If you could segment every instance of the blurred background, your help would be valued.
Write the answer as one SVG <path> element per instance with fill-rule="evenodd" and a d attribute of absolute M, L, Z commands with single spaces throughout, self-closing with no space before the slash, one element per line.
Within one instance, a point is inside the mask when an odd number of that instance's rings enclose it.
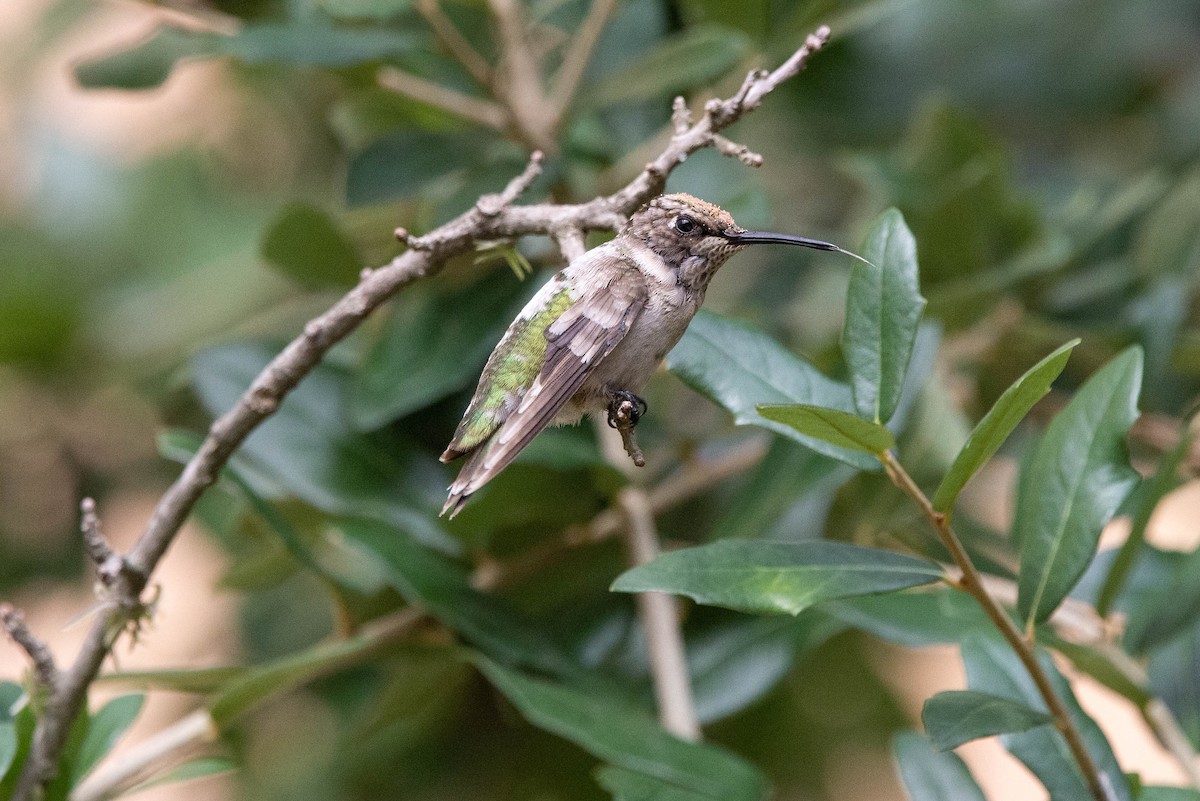
<path fill-rule="evenodd" d="M 221 0 L 167 3 L 6 0 L 0 7 L 0 592 L 23 609 L 64 660 L 82 637 L 93 582 L 77 536 L 79 498 L 96 497 L 107 534 L 120 546 L 134 540 L 188 445 L 182 431 L 202 432 L 267 358 L 358 278 L 400 252 L 392 229 L 428 230 L 500 186 L 523 165 L 531 142 L 380 85 L 381 64 L 472 98 L 484 92 L 434 35 L 426 3 L 403 0 Z M 1152 466 L 1200 389 L 1200 322 L 1194 290 L 1200 265 L 1200 7 L 1192 0 L 782 2 L 777 0 L 628 0 L 616 3 L 532 195 L 577 202 L 622 186 L 657 150 L 674 94 L 727 96 L 751 67 L 781 63 L 820 22 L 834 28 L 831 45 L 728 134 L 765 156 L 759 171 L 707 151 L 687 160 L 668 185 L 723 205 L 742 225 L 820 237 L 855 249 L 868 221 L 888 205 L 901 208 L 919 243 L 923 291 L 929 299 L 925 383 L 905 431 L 906 460 L 926 478 L 939 476 L 967 430 L 1011 380 L 1064 340 L 1083 337 L 1062 381 L 1069 390 L 1126 343 L 1141 342 L 1148 357 L 1142 409 L 1155 415 L 1134 449 Z M 233 489 L 218 486 L 155 575 L 162 592 L 153 624 L 119 667 L 205 667 L 278 658 L 398 604 L 366 567 L 336 549 L 338 519 L 365 515 L 433 543 L 449 537 L 467 561 L 509 557 L 601 511 L 618 478 L 597 462 L 589 429 L 558 432 L 445 530 L 433 517 L 452 471 L 435 463 L 500 332 L 541 278 L 513 274 L 558 264 L 546 240 L 490 248 L 401 297 L 333 352 L 284 420 L 253 440 L 236 468 L 315 550 L 346 562 L 333 581 L 307 568 Z M 292 692 L 241 721 L 224 745 L 243 770 L 189 786 L 192 798 L 603 798 L 583 751 L 520 723 L 470 670 L 443 651 L 412 646 L 412 651 Z M 710 723 L 710 735 L 763 766 L 786 799 L 901 799 L 887 747 L 892 732 L 915 725 L 924 697 L 962 682 L 953 647 L 907 649 L 850 631 L 804 644 L 765 637 L 726 682 L 762 686 Z M 873 477 L 848 477 L 776 442 L 764 463 L 661 519 L 664 538 L 689 542 L 719 536 L 831 537 L 898 547 L 924 536 L 910 510 Z M 846 265 L 826 257 L 762 251 L 740 255 L 714 282 L 707 308 L 751 322 L 836 375 Z M 642 676 L 629 603 L 603 591 L 624 559 L 611 542 L 506 591 L 506 597 L 576 651 L 629 676 Z M 763 439 L 665 373 L 652 383 L 643 438 L 656 477 L 690 456 Z M 1110 734 L 1125 769 L 1168 784 L 1182 779 L 1125 702 L 1082 682 L 1080 697 Z M 1020 436 L 968 493 L 965 515 L 986 539 L 1005 531 Z M 962 749 L 992 799 L 1029 799 L 1045 793 L 992 742 Z M 590 6 L 577 0 L 533 0 L 537 55 L 553 66 Z M 1151 521 L 1151 542 L 1176 551 L 1198 545 L 1196 487 L 1185 484 Z M 488 63 L 497 53 L 484 3 L 447 0 L 440 9 Z M 138 732 L 156 731 L 194 703 L 188 694 L 155 693 Z M 715 643 L 728 620 L 709 609 L 688 623 Z M 23 657 L 0 646 L 0 675 L 19 678 Z M 1194 738 L 1200 735 L 1200 707 L 1177 712 Z"/>

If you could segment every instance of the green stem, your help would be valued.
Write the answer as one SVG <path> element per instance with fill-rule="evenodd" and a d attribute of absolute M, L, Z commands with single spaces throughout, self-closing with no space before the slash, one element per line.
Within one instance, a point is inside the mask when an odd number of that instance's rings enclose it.
<path fill-rule="evenodd" d="M 1038 660 L 1032 640 L 1026 638 L 1001 606 L 985 589 L 981 575 L 953 530 L 946 515 L 934 509 L 932 503 L 890 451 L 884 451 L 879 457 L 890 480 L 915 502 L 929 521 L 962 573 L 961 588 L 975 599 L 1019 658 L 1046 704 L 1057 729 L 1063 736 L 1084 778 L 1095 801 L 1111 801 L 1101 773 L 1087 748 L 1080 732 L 1062 700 L 1055 691 L 1048 675 Z"/>

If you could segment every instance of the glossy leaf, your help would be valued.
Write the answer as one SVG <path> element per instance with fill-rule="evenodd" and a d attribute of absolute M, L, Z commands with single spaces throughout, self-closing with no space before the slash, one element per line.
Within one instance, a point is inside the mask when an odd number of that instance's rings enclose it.
<path fill-rule="evenodd" d="M 496 688 L 505 695 L 532 724 L 565 738 L 597 757 L 621 769 L 648 777 L 647 782 L 662 783 L 713 801 L 763 801 L 767 792 L 767 782 L 757 769 L 735 756 L 713 745 L 687 742 L 670 735 L 641 710 L 627 708 L 611 700 L 528 677 L 485 660 L 478 660 L 479 667 Z"/>
<path fill-rule="evenodd" d="M 686 595 L 699 602 L 743 611 L 797 614 L 809 606 L 827 600 L 896 590 L 939 581 L 944 574 L 938 565 L 927 560 L 893 552 L 830 541 L 795 542 L 725 541 L 666 553 L 649 563 L 624 572 L 611 586 L 615 591 L 630 592 L 658 591 Z"/>
<path fill-rule="evenodd" d="M 815 437 L 838 447 L 861 451 L 869 454 L 880 455 L 895 446 L 893 433 L 883 426 L 850 413 L 816 406 L 798 405 L 757 405 L 756 410 L 766 419 L 785 424 L 808 436 Z"/>
<path fill-rule="evenodd" d="M 1053 727 L 1040 727 L 1023 732 L 1000 735 L 1007 750 L 1028 767 L 1046 787 L 1054 801 L 1093 801 L 1092 795 L 1061 734 Z M 995 637 L 972 635 L 962 643 L 962 654 L 970 688 L 1003 697 L 1040 712 L 1047 712 L 1045 704 L 1027 671 L 1008 645 Z M 1045 652 L 1039 651 L 1038 660 L 1080 732 L 1089 753 L 1112 787 L 1117 801 L 1132 801 L 1133 795 L 1128 782 L 1100 728 L 1079 706 L 1069 685 Z"/>
<path fill-rule="evenodd" d="M 915 239 L 897 209 L 889 209 L 876 220 L 867 236 L 862 255 L 868 262 L 856 261 L 852 266 L 841 346 L 849 370 L 856 411 L 861 417 L 885 424 L 894 413 L 902 391 L 921 315 L 926 302 L 920 293 Z"/>
<path fill-rule="evenodd" d="M 226 35 L 163 26 L 144 41 L 126 50 L 86 62 L 76 68 L 77 81 L 86 88 L 148 89 L 163 84 L 178 60 L 187 58 L 228 56 L 248 64 L 287 64 L 330 67 L 344 67 L 409 52 L 422 42 L 422 37 L 412 32 L 381 28 L 359 29 L 338 27 L 318 14 L 283 22 L 256 22 L 243 25 L 236 34 Z"/>
<path fill-rule="evenodd" d="M 1049 390 L 1050 386 L 1064 368 L 1071 352 L 1081 340 L 1075 339 L 1055 350 L 1031 368 L 1004 392 L 975 428 L 934 495 L 933 506 L 937 511 L 946 512 L 952 508 L 958 495 L 970 479 L 995 453 L 1028 412 Z"/>
<path fill-rule="evenodd" d="M 634 61 L 594 82 L 581 95 L 581 100 L 587 108 L 595 109 L 617 104 L 627 104 L 676 94 L 718 79 L 738 64 L 748 49 L 748 39 L 740 32 L 717 26 L 697 26 L 660 42 Z"/>
<path fill-rule="evenodd" d="M 795 440 L 817 452 L 840 460 L 860 469 L 877 470 L 879 461 L 868 455 L 832 446 L 823 440 L 802 434 L 789 426 L 762 417 L 755 408 L 758 404 L 805 404 L 852 412 L 853 405 L 849 387 L 826 377 L 812 365 L 789 352 L 764 332 L 750 325 L 701 311 L 693 320 L 683 338 L 667 357 L 667 365 L 682 381 L 731 412 L 737 424 L 759 426 Z"/>
<path fill-rule="evenodd" d="M 987 801 L 962 759 L 951 752 L 943 752 L 934 748 L 926 738 L 915 732 L 900 732 L 893 738 L 892 747 L 908 797 L 913 801 Z"/>
<path fill-rule="evenodd" d="M 386 321 L 366 353 L 352 383 L 349 410 L 356 429 L 370 431 L 460 390 L 473 387 L 489 354 L 523 303 L 527 288 L 507 275 L 497 280 L 483 280 L 465 289 L 436 291 L 415 287 L 396 299 Z"/>
<path fill-rule="evenodd" d="M 1191 788 L 1168 786 L 1143 786 L 1137 797 L 1137 801 L 1200 801 L 1200 791 Z"/>
<path fill-rule="evenodd" d="M 1022 617 L 1032 622 L 1044 622 L 1072 589 L 1094 557 L 1101 530 L 1139 480 L 1129 463 L 1125 435 L 1136 417 L 1142 370 L 1142 351 L 1135 347 L 1126 350 L 1089 379 L 1049 426 L 1020 482 L 1014 526 L 1019 529 L 1021 568 L 1019 579 L 1018 609 Z"/>
<path fill-rule="evenodd" d="M 304 287 L 317 288 L 328 286 L 350 287 L 358 281 L 360 272 L 364 264 L 356 249 L 326 212 L 306 203 L 294 202 L 285 207 L 267 229 L 261 248 L 263 258 Z"/>
<path fill-rule="evenodd" d="M 1052 722 L 1051 717 L 1010 699 L 981 692 L 968 690 L 939 692 L 924 703 L 922 718 L 927 733 L 936 748 L 945 751 L 976 739 L 997 735 L 1024 731 Z"/>
<path fill-rule="evenodd" d="M 73 767 L 73 775 L 72 784 L 76 784 L 94 767 L 97 762 L 109 752 L 132 724 L 141 710 L 144 702 L 144 695 L 137 694 L 121 696 L 110 701 L 89 718 L 86 734 Z"/>

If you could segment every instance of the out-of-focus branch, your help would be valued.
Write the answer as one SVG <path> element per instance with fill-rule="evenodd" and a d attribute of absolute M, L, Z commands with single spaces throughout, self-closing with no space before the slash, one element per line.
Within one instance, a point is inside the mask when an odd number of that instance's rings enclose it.
<path fill-rule="evenodd" d="M 503 107 L 494 102 L 464 94 L 453 89 L 393 67 L 381 67 L 377 74 L 377 81 L 383 88 L 446 111 L 468 120 L 502 131 L 507 130 L 508 117 Z"/>
<path fill-rule="evenodd" d="M 607 21 L 615 7 L 615 0 L 594 0 L 588 13 L 574 37 L 568 44 L 562 63 L 552 81 L 550 93 L 550 102 L 555 128 L 560 123 L 577 91 L 580 82 Z"/>
<path fill-rule="evenodd" d="M 430 26 L 445 47 L 481 85 L 490 87 L 493 79 L 491 66 L 474 48 L 442 10 L 438 0 L 418 0 L 416 7 L 418 11 Z"/>
<path fill-rule="evenodd" d="M 199 498 L 248 435 L 276 411 L 283 398 L 317 365 L 328 350 L 361 324 L 368 314 L 408 284 L 438 272 L 449 258 L 471 251 L 478 242 L 532 234 L 549 235 L 568 230 L 588 231 L 619 228 L 633 211 L 663 190 L 667 175 L 691 153 L 715 144 L 714 135 L 756 107 L 763 96 L 785 78 L 795 74 L 829 36 L 829 29 L 823 26 L 775 73 L 752 72 L 734 98 L 710 101 L 697 123 L 677 127 L 662 153 L 618 192 L 579 204 L 512 205 L 512 201 L 539 171 L 539 157 L 499 195 L 485 197 L 461 216 L 419 238 L 404 234 L 410 249 L 379 269 L 364 270 L 359 283 L 328 310 L 305 325 L 303 332 L 265 367 L 232 409 L 214 422 L 200 448 L 158 502 L 144 530 L 102 594 L 101 603 L 75 662 L 60 676 L 35 729 L 32 744 L 14 794 L 15 801 L 30 801 L 53 776 L 70 728 L 85 704 L 87 691 L 119 634 L 142 612 L 141 593 Z M 495 9 L 509 10 L 514 0 L 492 0 Z"/>
<path fill-rule="evenodd" d="M 515 128 L 530 145 L 553 153 L 557 151 L 557 141 L 555 137 L 555 121 L 547 100 L 539 66 L 527 37 L 528 20 L 519 0 L 487 0 L 498 31 L 503 55 L 499 79 L 495 83 L 502 100 L 508 106 Z"/>
<path fill-rule="evenodd" d="M 701 732 L 694 706 L 678 607 L 676 598 L 668 594 L 656 592 L 643 592 L 636 595 L 638 609 L 645 635 L 660 720 L 666 730 L 685 740 L 696 741 L 701 738 Z M 630 563 L 635 566 L 649 562 L 658 556 L 659 546 L 653 511 L 647 493 L 642 489 L 630 486 L 622 490 L 618 496 L 618 505 L 628 520 Z"/>

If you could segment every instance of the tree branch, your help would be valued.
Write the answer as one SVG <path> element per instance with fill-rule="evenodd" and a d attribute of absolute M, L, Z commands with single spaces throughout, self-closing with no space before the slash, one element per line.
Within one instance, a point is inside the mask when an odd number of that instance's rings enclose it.
<path fill-rule="evenodd" d="M 11 639 L 23 649 L 32 662 L 37 681 L 48 691 L 53 692 L 58 683 L 59 673 L 53 656 L 48 647 L 28 629 L 22 612 L 5 603 L 0 605 L 0 624 Z"/>
<path fill-rule="evenodd" d="M 571 42 L 567 46 L 563 61 L 552 81 L 550 93 L 550 102 L 555 128 L 561 122 L 574 97 L 586 68 L 607 21 L 615 7 L 615 0 L 593 0 L 588 13 Z"/>
<path fill-rule="evenodd" d="M 660 720 L 666 730 L 685 740 L 697 741 L 702 737 L 695 711 L 677 601 L 673 595 L 656 592 L 642 592 L 635 596 L 646 639 Z M 638 487 L 627 487 L 619 493 L 617 500 L 628 521 L 630 563 L 634 566 L 648 563 L 658 556 L 659 548 L 653 512 L 647 493 Z"/>
<path fill-rule="evenodd" d="M 931 524 L 962 574 L 959 586 L 974 598 L 1016 654 L 1034 683 L 1053 719 L 1055 727 L 1064 738 L 1082 774 L 1095 801 L 1111 801 L 1113 795 L 1106 777 L 1102 774 L 1086 747 L 1081 733 L 1038 659 L 1032 642 L 1026 639 L 1005 611 L 985 587 L 982 575 L 975 566 L 950 525 L 946 515 L 937 511 L 928 498 L 890 451 L 881 454 L 881 461 L 890 480 L 916 503 Z"/>
<path fill-rule="evenodd" d="M 123 566 L 108 588 L 78 656 L 59 681 L 37 725 L 31 748 L 13 797 L 17 801 L 29 801 L 53 776 L 70 727 L 84 706 L 87 691 L 120 632 L 142 611 L 140 597 L 152 573 L 203 492 L 216 481 L 219 471 L 252 431 L 275 412 L 282 400 L 320 361 L 327 351 L 352 331 L 376 308 L 408 284 L 439 271 L 448 258 L 470 251 L 477 242 L 533 234 L 549 235 L 569 229 L 582 231 L 620 228 L 629 214 L 661 192 L 670 171 L 696 150 L 714 145 L 713 135 L 750 111 L 781 79 L 782 67 L 769 75 L 753 72 L 733 99 L 709 102 L 698 122 L 684 129 L 677 128 L 663 153 L 616 193 L 581 204 L 479 205 L 422 237 L 408 237 L 411 248 L 378 270 L 365 270 L 358 284 L 324 313 L 306 324 L 302 333 L 266 366 L 231 410 L 214 421 L 202 445 L 157 504 L 140 538 L 122 560 Z M 785 65 L 793 76 L 829 36 L 824 26 Z M 500 196 L 512 200 L 528 183 L 529 167 Z M 492 0 L 494 8 L 507 9 L 513 0 Z"/>
<path fill-rule="evenodd" d="M 377 74 L 377 82 L 384 88 L 443 110 L 467 120 L 501 131 L 507 130 L 509 120 L 504 108 L 492 101 L 471 96 L 388 65 L 380 68 Z"/>
<path fill-rule="evenodd" d="M 418 0 L 416 7 L 418 11 L 434 31 L 438 38 L 447 49 L 480 84 L 486 87 L 491 87 L 493 78 L 491 66 L 474 48 L 442 10 L 438 0 Z"/>

